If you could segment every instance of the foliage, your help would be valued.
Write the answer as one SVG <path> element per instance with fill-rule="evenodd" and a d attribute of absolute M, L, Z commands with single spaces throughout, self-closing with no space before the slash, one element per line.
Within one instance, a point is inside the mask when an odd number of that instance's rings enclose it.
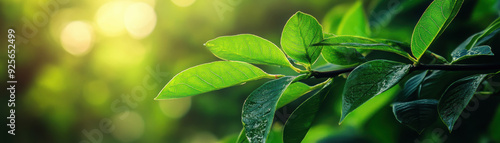
<path fill-rule="evenodd" d="M 340 21 L 334 23 L 339 24 L 335 34 L 324 31 L 321 25 L 313 16 L 299 11 L 290 18 L 284 27 L 281 37 L 281 49 L 274 44 L 258 36 L 247 34 L 220 37 L 209 41 L 204 45 L 215 55 L 224 61 L 215 62 L 190 68 L 178 74 L 165 86 L 155 99 L 167 99 L 184 97 L 203 93 L 263 78 L 275 79 L 265 83 L 250 94 L 243 105 L 242 117 L 243 129 L 237 142 L 266 142 L 271 131 L 275 111 L 306 93 L 319 89 L 316 93 L 303 102 L 299 106 L 292 114 L 284 126 L 283 141 L 288 142 L 301 142 L 317 116 L 323 101 L 326 97 L 332 94 L 333 78 L 344 73 L 350 72 L 347 78 L 342 95 L 342 102 L 341 123 L 352 112 L 369 100 L 400 83 L 404 83 L 404 88 L 392 105 L 394 115 L 399 122 L 406 125 L 420 133 L 427 127 L 431 125 L 437 117 L 441 118 L 444 124 L 452 131 L 455 122 L 476 92 L 480 84 L 486 79 L 495 76 L 500 68 L 498 65 L 474 65 L 477 69 L 468 68 L 464 70 L 484 70 L 482 74 L 467 72 L 448 74 L 446 70 L 462 70 L 458 68 L 469 65 L 456 65 L 455 63 L 475 56 L 494 56 L 490 46 L 484 44 L 499 31 L 500 20 L 496 20 L 482 32 L 475 34 L 465 41 L 452 52 L 450 63 L 446 58 L 428 50 L 434 48 L 432 44 L 439 38 L 458 13 L 464 0 L 435 0 L 427 8 L 414 28 L 410 44 L 394 40 L 369 38 L 370 34 L 369 26 L 360 1 L 354 4 Z M 248 63 L 288 67 L 301 75 L 271 75 Z M 365 55 L 373 50 L 387 52 L 400 55 L 408 61 L 396 61 L 384 59 L 366 60 Z M 323 57 L 329 64 L 355 66 L 352 68 L 323 72 L 312 68 L 319 57 Z M 428 55 L 445 64 L 434 65 L 422 62 L 423 55 Z M 300 82 L 315 78 L 326 78 L 324 81 L 312 86 Z M 437 79 L 443 78 L 452 79 L 452 83 L 444 83 Z M 424 92 L 433 92 L 435 96 L 431 96 Z M 420 70 L 424 71 L 417 74 L 411 74 Z M 294 66 L 301 65 L 303 69 Z M 404 82 L 404 78 L 410 78 Z"/>

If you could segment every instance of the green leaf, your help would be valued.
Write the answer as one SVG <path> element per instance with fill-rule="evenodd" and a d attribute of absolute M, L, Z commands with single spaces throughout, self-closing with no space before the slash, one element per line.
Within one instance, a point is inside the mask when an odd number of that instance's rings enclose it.
<path fill-rule="evenodd" d="M 472 75 L 481 73 L 481 71 L 450 71 L 434 70 L 434 71 L 426 76 L 422 84 L 422 86 L 420 92 L 420 98 L 437 99 L 439 99 L 443 94 L 448 86 L 452 84 L 453 82 L 465 77 Z"/>
<path fill-rule="evenodd" d="M 415 59 L 411 57 L 411 55 L 405 51 L 396 46 L 391 46 L 387 44 L 379 42 L 376 41 L 371 39 L 357 36 L 335 36 L 323 40 L 323 41 L 314 45 L 321 46 L 325 46 L 324 50 L 327 48 L 333 48 L 333 46 L 338 46 L 350 48 L 361 49 L 372 50 L 376 50 L 390 52 L 400 55 L 407 58 L 412 61 L 415 61 Z"/>
<path fill-rule="evenodd" d="M 322 27 L 314 17 L 308 14 L 301 12 L 297 12 L 288 20 L 283 30 L 281 38 L 281 45 L 286 54 L 292 58 L 297 61 L 297 63 L 305 66 L 306 67 L 310 67 L 317 59 L 321 52 L 321 47 L 313 47 L 312 45 L 321 41 L 323 37 Z"/>
<path fill-rule="evenodd" d="M 346 116 L 351 112 L 373 97 L 385 91 L 393 86 L 399 82 L 408 72 L 411 65 L 406 64 L 392 61 L 384 60 L 374 60 L 365 63 L 359 66 L 352 71 L 347 79 L 346 84 L 344 88 L 343 94 L 342 111 L 342 115 L 340 120 L 340 124 Z"/>
<path fill-rule="evenodd" d="M 434 0 L 430 5 L 425 11 L 418 22 L 414 29 L 413 34 L 411 40 L 411 47 L 413 55 L 418 61 L 429 47 L 441 34 L 451 22 L 457 14 L 464 0 Z"/>
<path fill-rule="evenodd" d="M 313 122 L 320 108 L 323 101 L 327 95 L 331 94 L 333 84 L 331 84 L 332 80 L 330 80 L 324 85 L 322 89 L 298 106 L 296 110 L 291 114 L 289 118 L 286 122 L 283 131 L 283 141 L 287 143 L 300 143 L 307 133 Z"/>
<path fill-rule="evenodd" d="M 490 46 L 484 45 L 485 46 L 480 46 L 474 47 L 469 50 L 464 49 L 460 48 L 460 49 L 457 48 L 451 55 L 453 59 L 452 64 L 462 60 L 478 56 L 492 56 L 494 55 L 492 51 Z"/>
<path fill-rule="evenodd" d="M 245 135 L 246 133 L 244 127 L 240 132 L 239 137 L 238 135 L 237 142 L 235 143 L 248 143 L 248 140 Z"/>
<path fill-rule="evenodd" d="M 369 36 L 370 34 L 369 24 L 363 10 L 362 1 L 356 1 L 344 15 L 340 21 L 337 29 L 336 30 L 337 35 L 348 35 Z M 322 52 L 324 59 L 328 62 L 333 64 L 340 65 L 352 66 L 360 64 L 366 61 L 364 57 L 361 53 L 363 53 L 367 50 L 363 49 L 355 49 L 347 47 L 335 46 L 323 46 Z"/>
<path fill-rule="evenodd" d="M 301 82 L 294 82 L 288 87 L 278 101 L 277 108 L 280 108 L 295 100 L 305 94 L 311 91 L 311 87 Z"/>
<path fill-rule="evenodd" d="M 480 74 L 466 77 L 456 81 L 448 87 L 443 95 L 440 100 L 438 106 L 438 111 L 440 116 L 442 120 L 448 128 L 450 132 L 451 132 L 456 121 L 460 115 L 474 95 L 480 84 L 487 75 L 488 74 Z"/>
<path fill-rule="evenodd" d="M 465 49 L 468 50 L 472 48 L 473 47 L 477 46 L 483 42 L 480 42 L 482 39 L 487 37 L 491 34 L 496 34 L 496 32 L 495 31 L 500 28 L 500 18 L 498 18 L 494 21 L 484 30 L 471 36 L 459 45 L 456 49 L 457 50 Z M 453 53 L 455 52 L 454 50 Z"/>
<path fill-rule="evenodd" d="M 230 61 L 218 61 L 216 62 L 208 63 L 189 68 L 181 72 L 172 78 L 166 85 L 155 99 L 167 99 L 180 98 L 195 95 L 228 87 L 236 85 L 250 81 L 265 78 L 274 78 L 275 76 L 270 75 L 266 73 L 260 69 L 250 64 L 242 62 Z"/>
<path fill-rule="evenodd" d="M 414 76 L 407 80 L 407 82 L 405 83 L 403 91 L 402 91 L 398 97 L 397 101 L 399 101 L 401 102 L 414 100 L 418 98 L 418 96 L 411 96 L 414 95 L 416 90 L 421 88 L 421 85 L 425 78 L 428 72 L 428 70 L 425 70 L 425 71 Z"/>
<path fill-rule="evenodd" d="M 271 42 L 263 38 L 254 35 L 248 34 L 240 34 L 242 35 L 227 36 L 219 37 L 215 39 L 208 41 L 205 45 L 214 55 L 224 60 L 239 61 L 257 64 L 274 65 L 282 66 L 287 67 L 292 67 L 285 55 L 278 47 Z"/>
<path fill-rule="evenodd" d="M 252 92 L 247 98 L 243 106 L 242 121 L 246 132 L 246 136 L 249 141 L 253 143 L 257 142 L 262 143 L 266 142 L 268 134 L 269 134 L 277 105 L 278 100 L 282 95 L 287 87 L 294 81 L 295 77 L 282 77 L 282 78 L 270 81 L 264 84 Z"/>
<path fill-rule="evenodd" d="M 478 46 L 488 40 L 493 36 L 497 34 L 499 29 L 500 29 L 500 17 L 493 22 L 484 30 L 471 36 L 459 45 L 451 54 L 453 58 L 453 62 L 452 63 L 465 59 L 476 56 L 483 55 L 493 55 L 492 51 L 491 53 L 491 48 L 482 46 Z"/>
<path fill-rule="evenodd" d="M 324 59 L 328 62 L 333 64 L 347 66 L 353 66 L 358 65 L 366 61 L 364 56 L 359 53 L 356 49 L 344 47 L 332 46 L 323 46 L 322 54 Z"/>
<path fill-rule="evenodd" d="M 363 9 L 363 2 L 362 0 L 358 0 L 347 12 L 343 17 L 340 23 L 337 31 L 337 35 L 350 35 L 365 36 L 369 36 L 371 32 L 370 31 L 368 19 L 367 19 Z"/>
<path fill-rule="evenodd" d="M 437 112 L 436 108 L 437 108 L 438 101 L 434 99 L 420 99 L 422 100 L 417 100 L 408 102 L 404 102 L 394 103 L 393 106 L 393 113 L 398 121 L 403 124 L 406 125 L 416 131 L 420 134 L 426 127 L 428 127 L 434 123 L 434 122 L 437 118 Z"/>

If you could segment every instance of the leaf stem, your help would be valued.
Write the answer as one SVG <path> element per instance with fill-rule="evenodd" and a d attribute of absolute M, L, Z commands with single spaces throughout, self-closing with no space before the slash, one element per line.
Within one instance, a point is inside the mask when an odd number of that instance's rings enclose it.
<path fill-rule="evenodd" d="M 413 66 L 410 68 L 410 72 L 418 70 L 435 70 L 456 71 L 470 71 L 491 70 L 500 70 L 500 64 L 484 64 L 470 65 L 472 64 L 464 65 L 458 65 L 460 64 L 454 65 L 444 65 L 438 64 L 440 65 L 431 64 L 425 65 L 421 64 L 419 65 Z M 350 72 L 356 68 L 347 68 L 345 69 L 322 72 L 316 71 L 312 71 L 312 76 L 316 78 L 320 78 L 335 77 L 339 75 L 340 74 Z"/>

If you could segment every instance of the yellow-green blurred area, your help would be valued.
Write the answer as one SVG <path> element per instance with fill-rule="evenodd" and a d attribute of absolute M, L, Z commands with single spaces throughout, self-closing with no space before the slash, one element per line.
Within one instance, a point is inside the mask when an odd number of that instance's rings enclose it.
<path fill-rule="evenodd" d="M 299 10 L 311 14 L 325 27 L 332 28 L 332 20 L 323 18 L 328 14 L 334 19 L 344 15 L 355 1 L 333 0 L 310 1 L 292 0 L 105 0 L 26 0 L 1 0 L 0 28 L 3 33 L 2 46 L 6 47 L 7 29 L 11 28 L 16 31 L 16 115 L 16 136 L 11 136 L 2 131 L 2 141 L 5 137 L 8 142 L 53 142 L 57 143 L 80 142 L 139 142 L 198 143 L 233 142 L 242 128 L 241 119 L 241 108 L 246 97 L 267 79 L 191 97 L 172 100 L 153 100 L 166 83 L 179 72 L 193 66 L 218 60 L 203 44 L 219 36 L 247 33 L 258 35 L 271 41 L 279 46 L 282 29 L 290 16 Z M 459 129 L 450 134 L 439 121 L 420 135 L 395 120 L 390 103 L 402 86 L 397 86 L 371 100 L 347 117 L 342 125 L 338 125 L 341 108 L 341 96 L 344 79 L 338 78 L 335 82 L 338 88 L 334 96 L 328 98 L 327 103 L 303 142 L 405 142 L 500 141 L 500 114 L 497 110 L 499 97 L 494 95 L 483 101 L 471 116 L 463 119 Z M 430 1 L 408 2 L 412 0 L 364 0 L 363 7 L 370 23 L 371 37 L 391 39 L 409 42 L 413 28 Z M 437 44 L 445 47 L 434 52 L 445 55 L 469 36 L 480 31 L 498 16 L 497 1 L 493 0 L 466 1 L 457 19 L 443 35 L 445 41 Z M 284 120 L 306 96 L 277 111 L 276 120 L 269 138 L 270 142 L 280 142 Z M 268 73 L 294 75 L 293 70 L 277 67 L 259 66 Z M 400 58 L 375 52 L 371 54 L 373 58 Z M 6 63 L 1 63 L 2 82 L 7 80 Z M 7 105 L 2 105 L 2 118 L 8 117 Z M 2 59 L 7 60 L 6 54 L 1 54 Z"/>

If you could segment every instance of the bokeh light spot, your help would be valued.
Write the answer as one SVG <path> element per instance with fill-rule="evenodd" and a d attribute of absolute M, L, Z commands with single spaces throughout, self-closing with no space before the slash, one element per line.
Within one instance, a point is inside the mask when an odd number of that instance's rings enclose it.
<path fill-rule="evenodd" d="M 160 101 L 159 105 L 163 113 L 168 117 L 176 119 L 183 117 L 189 110 L 191 105 L 191 99 L 190 97 L 186 97 L 186 98 L 173 99 L 169 100 L 160 100 L 159 103 Z"/>
<path fill-rule="evenodd" d="M 144 129 L 144 121 L 142 117 L 137 112 L 133 111 L 127 111 L 129 112 L 124 112 L 119 114 L 113 118 L 113 123 L 115 127 L 114 131 L 112 133 L 114 137 L 122 142 L 132 142 L 138 139 L 143 135 Z"/>
<path fill-rule="evenodd" d="M 187 7 L 193 4 L 196 0 L 171 0 L 174 4 L 180 7 Z"/>
<path fill-rule="evenodd" d="M 93 32 L 92 27 L 88 24 L 84 22 L 79 21 L 69 22 L 62 31 L 60 37 L 61 43 L 64 49 L 71 54 L 74 55 L 78 56 L 86 54 L 90 49 L 93 43 Z"/>
<path fill-rule="evenodd" d="M 157 19 L 156 14 L 153 8 L 149 5 L 145 3 L 141 2 L 136 2 L 138 3 L 134 3 L 127 7 L 124 14 L 124 19 L 125 27 L 132 37 L 139 39 L 141 39 L 149 35 L 154 29 L 156 25 Z"/>
<path fill-rule="evenodd" d="M 114 2 L 109 2 L 100 7 L 95 16 L 95 20 L 100 30 L 104 35 L 111 36 L 116 36 L 124 33 L 125 28 L 124 23 L 124 18 L 123 20 L 125 10 L 130 4 L 130 2 L 122 1 L 112 1 Z"/>

